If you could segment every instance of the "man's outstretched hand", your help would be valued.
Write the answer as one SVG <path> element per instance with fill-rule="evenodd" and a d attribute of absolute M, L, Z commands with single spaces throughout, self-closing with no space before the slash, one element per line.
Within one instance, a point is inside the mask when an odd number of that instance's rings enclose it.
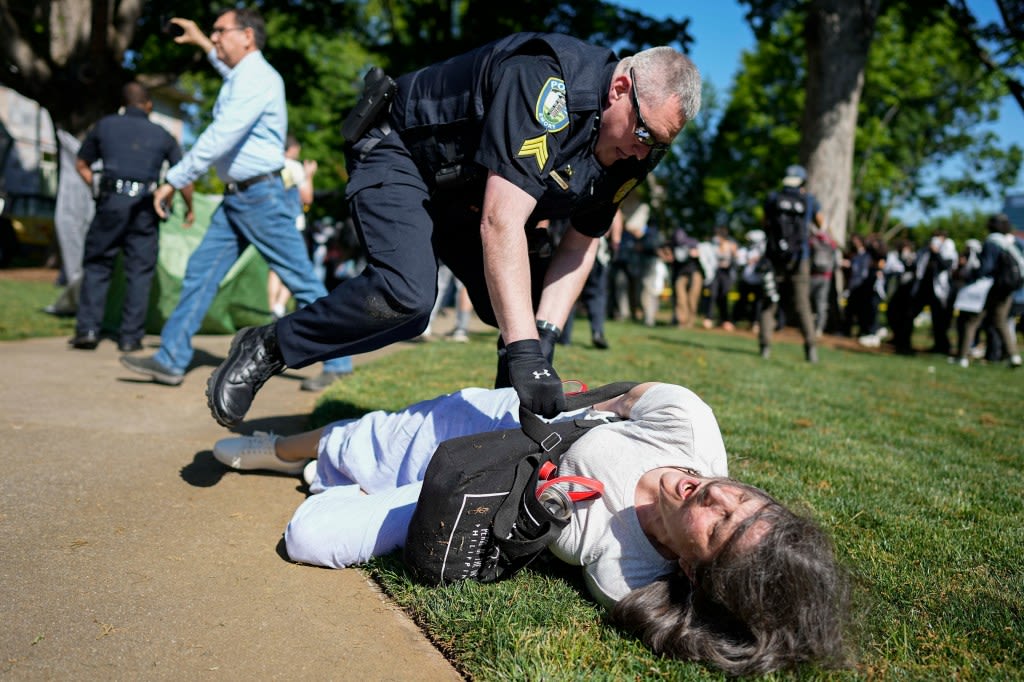
<path fill-rule="evenodd" d="M 549 361 L 545 357 L 539 341 L 534 339 L 527 339 L 508 344 L 504 349 L 506 356 L 511 383 L 519 397 L 521 405 L 536 414 L 549 418 L 556 416 L 565 410 L 565 399 L 561 380 Z"/>

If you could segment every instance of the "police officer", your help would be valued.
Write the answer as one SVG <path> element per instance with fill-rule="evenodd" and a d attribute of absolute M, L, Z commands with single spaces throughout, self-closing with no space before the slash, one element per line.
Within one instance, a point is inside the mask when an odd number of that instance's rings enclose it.
<path fill-rule="evenodd" d="M 79 150 L 76 169 L 87 184 L 93 186 L 92 164 L 102 158 L 103 169 L 98 185 L 96 212 L 85 239 L 83 262 L 83 276 L 77 317 L 76 334 L 70 341 L 72 348 L 94 350 L 98 344 L 115 257 L 122 249 L 126 285 L 118 343 L 119 351 L 129 352 L 141 349 L 151 281 L 157 260 L 158 244 L 158 220 L 150 199 L 164 161 L 174 165 L 181 157 L 181 151 L 175 139 L 163 128 L 147 119 L 153 107 L 148 91 L 137 82 L 129 82 L 122 89 L 124 112 L 102 118 L 88 134 Z M 183 193 L 188 206 L 187 225 L 192 218 L 190 185 Z"/>
<path fill-rule="evenodd" d="M 766 256 L 761 262 L 764 280 L 759 327 L 759 344 L 761 358 L 768 359 L 771 355 L 771 338 L 776 325 L 778 305 L 784 296 L 796 311 L 804 341 L 805 359 L 811 363 L 818 363 L 813 311 L 811 307 L 810 288 L 811 261 L 809 244 L 810 228 L 812 224 L 818 229 L 824 229 L 824 214 L 816 197 L 805 189 L 807 172 L 801 165 L 790 165 L 786 170 L 781 189 L 769 194 L 764 203 L 764 227 L 767 235 Z"/>
<path fill-rule="evenodd" d="M 228 427 L 241 421 L 263 382 L 286 367 L 302 367 L 323 358 L 368 351 L 419 334 L 426 326 L 435 297 L 438 258 L 465 284 L 479 318 L 500 329 L 498 385 L 513 385 L 527 410 L 552 416 L 565 406 L 560 380 L 552 365 L 553 346 L 593 264 L 599 238 L 608 230 L 620 202 L 647 175 L 700 104 L 700 77 L 690 60 L 670 47 L 653 48 L 620 60 L 609 50 L 555 34 L 517 34 L 399 78 L 393 93 L 382 78 L 368 79 L 367 94 L 349 118 L 347 200 L 368 255 L 363 274 L 339 285 L 329 295 L 267 327 L 241 330 L 224 362 L 209 379 L 207 396 L 215 420 Z M 545 267 L 547 246 L 530 228 L 541 220 L 563 218 L 572 223 Z M 377 114 L 374 101 L 393 101 Z"/>

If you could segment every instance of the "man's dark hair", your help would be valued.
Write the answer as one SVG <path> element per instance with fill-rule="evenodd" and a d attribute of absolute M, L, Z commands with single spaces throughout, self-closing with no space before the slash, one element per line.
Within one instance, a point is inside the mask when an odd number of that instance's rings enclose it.
<path fill-rule="evenodd" d="M 989 232 L 1003 234 L 1009 234 L 1012 230 L 1012 225 L 1007 215 L 1003 213 L 999 213 L 990 217 L 988 221 L 988 228 Z"/>
<path fill-rule="evenodd" d="M 640 637 L 653 651 L 676 658 L 708 662 L 732 675 L 761 674 L 809 662 L 842 667 L 847 661 L 845 638 L 848 615 L 848 586 L 845 574 L 836 561 L 830 539 L 814 522 L 799 516 L 773 500 L 764 509 L 743 523 L 720 554 L 711 563 L 697 568 L 694 583 L 680 573 L 667 576 L 631 592 L 613 607 L 612 617 L 620 626 Z M 768 528 L 753 548 L 739 549 L 738 536 L 761 522 Z"/>
<path fill-rule="evenodd" d="M 151 100 L 148 90 L 138 82 L 134 81 L 130 81 L 122 87 L 122 102 L 127 107 L 144 108 Z"/>
<path fill-rule="evenodd" d="M 228 13 L 234 13 L 234 18 L 236 23 L 239 28 L 248 28 L 253 30 L 254 40 L 258 49 L 262 50 L 266 42 L 266 32 L 264 20 L 261 15 L 257 10 L 250 8 L 240 8 L 238 9 L 228 9 L 221 12 L 218 17 L 224 16 Z"/>

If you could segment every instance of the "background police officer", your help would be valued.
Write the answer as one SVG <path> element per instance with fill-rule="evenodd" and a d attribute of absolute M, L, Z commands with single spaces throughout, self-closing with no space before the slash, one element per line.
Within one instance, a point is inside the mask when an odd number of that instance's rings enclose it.
<path fill-rule="evenodd" d="M 824 230 L 824 215 L 820 204 L 814 196 L 805 189 L 807 172 L 801 165 L 790 165 L 786 170 L 782 188 L 769 194 L 764 203 L 764 227 L 768 238 L 764 271 L 764 297 L 760 314 L 759 343 L 761 357 L 767 359 L 771 356 L 771 342 L 776 323 L 776 316 L 780 300 L 788 300 L 796 313 L 804 340 L 805 358 L 810 363 L 818 363 L 813 311 L 811 307 L 810 288 L 811 263 L 809 241 L 811 224 Z"/>
<path fill-rule="evenodd" d="M 76 168 L 87 184 L 94 186 L 92 164 L 101 159 L 104 167 L 99 181 L 96 213 L 86 236 L 83 259 L 83 278 L 77 316 L 76 334 L 69 342 L 74 348 L 92 350 L 98 345 L 115 258 L 122 249 L 126 285 L 118 343 L 120 351 L 129 352 L 141 349 L 151 281 L 157 260 L 159 228 L 151 197 L 164 161 L 174 165 L 181 157 L 181 151 L 175 139 L 162 127 L 148 120 L 153 105 L 147 90 L 137 82 L 128 82 L 123 89 L 124 113 L 103 117 L 90 132 L 79 150 Z M 188 206 L 187 223 L 192 221 L 191 190 L 190 185 L 183 193 Z"/>

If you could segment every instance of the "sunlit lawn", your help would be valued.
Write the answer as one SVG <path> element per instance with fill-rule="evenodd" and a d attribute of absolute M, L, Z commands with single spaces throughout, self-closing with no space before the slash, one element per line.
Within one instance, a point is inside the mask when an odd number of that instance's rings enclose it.
<path fill-rule="evenodd" d="M 765 488 L 787 503 L 810 514 L 832 531 L 840 553 L 854 575 L 859 608 L 858 667 L 836 677 L 902 679 L 1019 679 L 1024 673 L 1024 450 L 1024 373 L 989 364 L 960 369 L 931 354 L 909 358 L 874 352 L 822 349 L 820 366 L 805 364 L 799 343 L 777 342 L 771 362 L 759 359 L 751 335 L 608 323 L 609 352 L 590 349 L 586 321 L 578 320 L 576 344 L 558 350 L 556 366 L 563 378 L 578 378 L 595 385 L 610 381 L 655 379 L 683 384 L 697 391 L 716 411 L 730 455 L 732 475 Z M 477 680 L 648 679 L 685 680 L 719 676 L 703 666 L 660 659 L 607 624 L 600 609 L 587 598 L 576 570 L 550 559 L 503 584 L 426 589 L 410 583 L 399 560 L 389 556 L 368 568 L 397 602 L 408 610 L 459 668 Z M 324 393 L 312 418 L 317 424 L 374 409 L 390 409 L 468 385 L 489 386 L 494 372 L 494 333 L 476 333 L 469 344 L 438 342 L 414 346 L 365 367 Z M 74 320 L 53 318 L 38 311 L 57 296 L 52 284 L 0 281 L 0 340 L 71 334 Z M 805 677 L 833 676 L 811 668 Z"/>

